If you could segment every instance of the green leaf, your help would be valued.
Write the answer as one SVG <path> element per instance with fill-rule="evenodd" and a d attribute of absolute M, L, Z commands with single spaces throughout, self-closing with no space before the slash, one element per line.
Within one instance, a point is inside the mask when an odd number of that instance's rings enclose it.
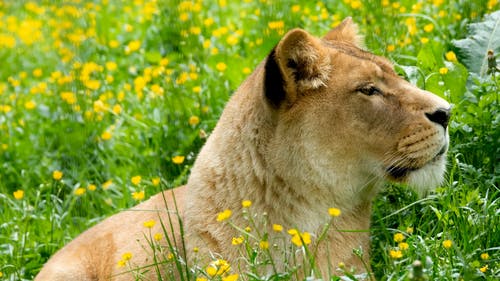
<path fill-rule="evenodd" d="M 453 40 L 452 43 L 457 49 L 457 54 L 459 58 L 467 67 L 470 71 L 482 76 L 486 75 L 488 65 L 487 56 L 488 50 L 493 50 L 496 55 L 500 52 L 500 10 L 485 16 L 484 21 L 468 25 L 468 30 L 469 36 L 460 40 Z"/>

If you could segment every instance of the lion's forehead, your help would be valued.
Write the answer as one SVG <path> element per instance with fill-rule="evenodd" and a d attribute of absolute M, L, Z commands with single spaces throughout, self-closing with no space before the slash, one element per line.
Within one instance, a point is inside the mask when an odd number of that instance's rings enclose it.
<path fill-rule="evenodd" d="M 323 39 L 322 43 L 334 52 L 338 52 L 351 57 L 354 59 L 366 61 L 370 62 L 374 64 L 380 68 L 384 73 L 384 74 L 392 76 L 397 76 L 394 70 L 393 64 L 387 59 L 383 57 L 379 56 L 350 44 L 342 42 L 335 42 L 324 40 Z"/>

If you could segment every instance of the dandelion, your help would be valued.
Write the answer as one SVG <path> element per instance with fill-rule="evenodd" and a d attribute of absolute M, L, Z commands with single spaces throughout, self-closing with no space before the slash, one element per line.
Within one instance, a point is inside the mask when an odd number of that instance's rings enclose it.
<path fill-rule="evenodd" d="M 106 62 L 106 64 L 105 65 L 107 70 L 109 71 L 113 71 L 117 69 L 117 64 L 115 62 L 109 61 L 111 62 Z"/>
<path fill-rule="evenodd" d="M 251 228 L 247 226 L 248 227 L 245 227 L 244 231 L 248 233 L 249 233 L 253 230 Z"/>
<path fill-rule="evenodd" d="M 188 123 L 193 126 L 197 125 L 198 123 L 199 125 L 200 120 L 198 116 L 191 116 L 189 119 Z"/>
<path fill-rule="evenodd" d="M 401 233 L 397 233 L 393 235 L 395 236 L 393 237 L 395 242 L 398 243 L 404 241 L 405 238 L 403 234 Z"/>
<path fill-rule="evenodd" d="M 479 269 L 482 273 L 485 273 L 488 269 L 488 265 L 485 265 Z"/>
<path fill-rule="evenodd" d="M 481 259 L 484 260 L 488 260 L 490 256 L 489 255 L 488 253 L 482 253 L 480 256 Z"/>
<path fill-rule="evenodd" d="M 134 192 L 132 194 L 132 198 L 137 201 L 140 201 L 144 199 L 145 197 L 145 193 L 142 189 L 142 191 Z"/>
<path fill-rule="evenodd" d="M 301 234 L 297 233 L 292 236 L 291 242 L 298 247 L 300 247 L 304 245 L 302 244 L 308 245 L 312 242 L 311 241 L 310 233 L 306 232 L 304 232 Z"/>
<path fill-rule="evenodd" d="M 108 180 L 102 184 L 102 188 L 105 190 L 109 189 L 109 188 L 113 183 L 113 181 L 112 180 Z"/>
<path fill-rule="evenodd" d="M 155 241 L 160 241 L 163 237 L 161 233 L 155 233 L 153 237 Z"/>
<path fill-rule="evenodd" d="M 89 184 L 87 187 L 88 190 L 91 191 L 95 191 L 97 187 L 95 187 L 97 186 L 93 184 Z"/>
<path fill-rule="evenodd" d="M 57 170 L 53 171 L 52 175 L 53 179 L 57 181 L 61 180 L 63 176 L 63 172 L 59 171 L 60 170 Z"/>
<path fill-rule="evenodd" d="M 219 62 L 218 64 L 217 62 L 216 69 L 220 72 L 224 72 L 226 70 L 227 66 L 225 63 L 221 62 Z"/>
<path fill-rule="evenodd" d="M 132 257 L 132 253 L 128 252 L 124 252 L 126 253 L 122 254 L 122 260 L 127 261 L 129 261 Z"/>
<path fill-rule="evenodd" d="M 74 190 L 74 194 L 77 196 L 82 196 L 84 193 L 85 195 L 86 189 L 81 187 L 79 188 L 78 188 Z"/>
<path fill-rule="evenodd" d="M 337 208 L 330 208 L 329 207 L 328 212 L 331 217 L 337 217 L 341 215 L 341 210 Z"/>
<path fill-rule="evenodd" d="M 208 279 L 204 277 L 197 277 L 195 281 L 208 281 Z"/>
<path fill-rule="evenodd" d="M 293 5 L 291 8 L 291 9 L 293 13 L 297 13 L 299 12 L 301 8 L 300 5 Z"/>
<path fill-rule="evenodd" d="M 421 43 L 423 44 L 427 44 L 429 42 L 429 38 L 425 37 L 422 37 L 420 40 Z"/>
<path fill-rule="evenodd" d="M 431 23 L 430 23 L 426 25 L 425 25 L 423 29 L 424 29 L 425 32 L 429 33 L 433 31 L 434 27 L 435 26 Z"/>
<path fill-rule="evenodd" d="M 391 44 L 387 46 L 386 49 L 388 52 L 393 52 L 395 49 L 395 45 Z"/>
<path fill-rule="evenodd" d="M 453 62 L 457 62 L 457 58 L 455 53 L 452 51 L 448 51 L 445 55 L 446 60 Z"/>
<path fill-rule="evenodd" d="M 389 252 L 389 256 L 393 259 L 399 259 L 403 257 L 403 254 L 401 250 L 390 250 Z"/>
<path fill-rule="evenodd" d="M 135 185 L 139 185 L 142 179 L 143 178 L 139 175 L 138 175 L 136 176 L 135 176 L 131 178 L 131 182 Z"/>
<path fill-rule="evenodd" d="M 174 156 L 173 158 L 172 156 L 172 161 L 174 164 L 178 164 L 178 165 L 183 163 L 185 159 L 185 156 Z"/>
<path fill-rule="evenodd" d="M 439 73 L 443 75 L 447 74 L 449 70 L 449 69 L 445 67 L 441 67 L 439 70 Z"/>
<path fill-rule="evenodd" d="M 413 234 L 414 230 L 414 228 L 412 227 L 407 227 L 406 232 L 409 234 Z"/>
<path fill-rule="evenodd" d="M 36 103 L 32 100 L 28 101 L 24 104 L 24 105 L 27 110 L 31 110 L 35 108 L 36 108 Z"/>
<path fill-rule="evenodd" d="M 156 222 L 153 220 L 149 220 L 143 223 L 144 227 L 151 229 L 155 224 Z"/>
<path fill-rule="evenodd" d="M 119 260 L 117 264 L 117 267 L 124 267 L 126 265 L 126 261 L 124 260 Z"/>
<path fill-rule="evenodd" d="M 237 274 L 233 274 L 222 278 L 222 281 L 234 281 L 238 280 L 239 275 Z"/>
<path fill-rule="evenodd" d="M 398 244 L 398 248 L 401 250 L 403 250 L 403 251 L 408 249 L 409 248 L 409 244 L 405 242 L 402 242 Z"/>
<path fill-rule="evenodd" d="M 121 113 L 122 112 L 122 108 L 121 106 L 117 104 L 118 105 L 114 105 L 112 109 L 113 113 L 117 115 Z"/>
<path fill-rule="evenodd" d="M 43 71 L 39 68 L 35 68 L 37 69 L 34 69 L 32 73 L 34 77 L 38 77 L 37 78 L 42 76 L 43 75 Z"/>
<path fill-rule="evenodd" d="M 282 232 L 283 230 L 283 226 L 279 224 L 273 224 L 272 228 L 274 232 Z"/>
<path fill-rule="evenodd" d="M 263 241 L 265 240 L 259 242 L 259 248 L 263 250 L 267 250 L 269 247 L 269 242 L 267 241 Z"/>
<path fill-rule="evenodd" d="M 139 40 L 131 40 L 127 46 L 126 45 L 125 52 L 127 54 L 129 54 L 140 49 L 141 45 L 141 41 Z"/>
<path fill-rule="evenodd" d="M 217 269 L 216 268 L 212 266 L 208 266 L 205 271 L 206 271 L 206 272 L 210 277 L 214 277 L 217 273 Z"/>
<path fill-rule="evenodd" d="M 152 185 L 154 186 L 158 186 L 160 184 L 161 180 L 159 177 L 156 177 L 151 180 L 152 181 Z"/>
<path fill-rule="evenodd" d="M 452 247 L 453 243 L 451 240 L 445 240 L 442 242 L 442 246 L 446 249 L 448 249 Z"/>
<path fill-rule="evenodd" d="M 253 203 L 249 200 L 243 200 L 242 203 L 242 207 L 245 208 L 249 208 L 252 204 Z"/>
<path fill-rule="evenodd" d="M 355 0 L 356 1 L 352 1 L 351 4 L 351 8 L 355 10 L 358 9 L 360 9 L 362 5 L 361 1 Z"/>
<path fill-rule="evenodd" d="M 110 131 L 106 131 L 101 134 L 101 139 L 105 141 L 110 140 L 112 137 L 112 133 Z"/>
<path fill-rule="evenodd" d="M 13 195 L 16 200 L 20 200 L 23 199 L 24 195 L 24 191 L 22 190 L 18 190 L 14 192 L 13 191 Z"/>
<path fill-rule="evenodd" d="M 113 49 L 118 47 L 120 45 L 119 41 L 115 40 L 111 40 L 108 44 L 110 48 L 114 48 Z"/>
<path fill-rule="evenodd" d="M 220 212 L 217 216 L 216 220 L 219 222 L 225 221 L 226 220 L 230 218 L 232 214 L 232 211 L 228 209 L 227 209 L 222 212 Z"/>
<path fill-rule="evenodd" d="M 244 237 L 240 236 L 241 237 L 233 237 L 232 240 L 232 245 L 239 245 L 243 243 L 244 241 Z"/>

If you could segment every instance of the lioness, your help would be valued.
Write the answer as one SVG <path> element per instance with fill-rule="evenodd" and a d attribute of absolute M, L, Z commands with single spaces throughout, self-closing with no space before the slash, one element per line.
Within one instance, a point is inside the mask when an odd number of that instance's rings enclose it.
<path fill-rule="evenodd" d="M 142 223 L 149 220 L 169 222 L 168 214 L 175 216 L 174 195 L 177 203 L 178 214 L 184 223 L 186 260 L 199 249 L 198 256 L 216 252 L 232 262 L 238 255 L 238 249 L 230 244 L 236 234 L 232 228 L 216 221 L 217 214 L 226 209 L 233 210 L 233 224 L 243 227 L 247 224 L 241 215 L 241 200 L 251 200 L 254 213 L 267 213 L 269 222 L 317 234 L 328 219 L 328 208 L 337 207 L 343 214 L 335 219 L 336 228 L 326 234 L 326 241 L 317 253 L 316 262 L 323 273 L 340 262 L 363 271 L 363 261 L 353 255 L 353 249 L 363 248 L 365 263 L 369 258 L 369 232 L 341 232 L 337 230 L 367 230 L 370 225 L 371 202 L 386 180 L 404 182 L 421 190 L 434 187 L 442 181 L 445 168 L 445 156 L 448 146 L 447 128 L 450 106 L 446 101 L 405 81 L 395 73 L 389 61 L 361 49 L 356 26 L 349 17 L 320 40 L 300 29 L 290 30 L 265 59 L 237 90 L 228 103 L 216 127 L 199 154 L 186 185 L 153 197 L 132 209 L 115 215 L 86 231 L 54 255 L 37 276 L 35 280 L 134 280 L 133 273 L 118 274 L 126 269 L 116 267 L 124 252 L 132 253 L 131 264 L 141 267 L 154 263 L 143 235 L 147 232 Z M 152 268 L 145 278 L 157 280 L 156 271 Z M 156 223 L 151 233 L 163 232 L 160 223 Z M 172 231 L 170 238 L 180 241 L 179 231 Z M 179 227 L 175 217 L 172 221 L 175 230 Z"/>

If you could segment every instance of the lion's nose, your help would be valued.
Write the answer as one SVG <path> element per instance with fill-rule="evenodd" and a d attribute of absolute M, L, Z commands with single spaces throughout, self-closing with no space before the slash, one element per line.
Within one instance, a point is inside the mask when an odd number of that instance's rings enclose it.
<path fill-rule="evenodd" d="M 429 120 L 436 123 L 442 125 L 445 130 L 447 126 L 450 118 L 450 110 L 448 107 L 447 109 L 443 108 L 440 108 L 435 111 L 431 113 L 425 113 L 425 114 Z"/>

